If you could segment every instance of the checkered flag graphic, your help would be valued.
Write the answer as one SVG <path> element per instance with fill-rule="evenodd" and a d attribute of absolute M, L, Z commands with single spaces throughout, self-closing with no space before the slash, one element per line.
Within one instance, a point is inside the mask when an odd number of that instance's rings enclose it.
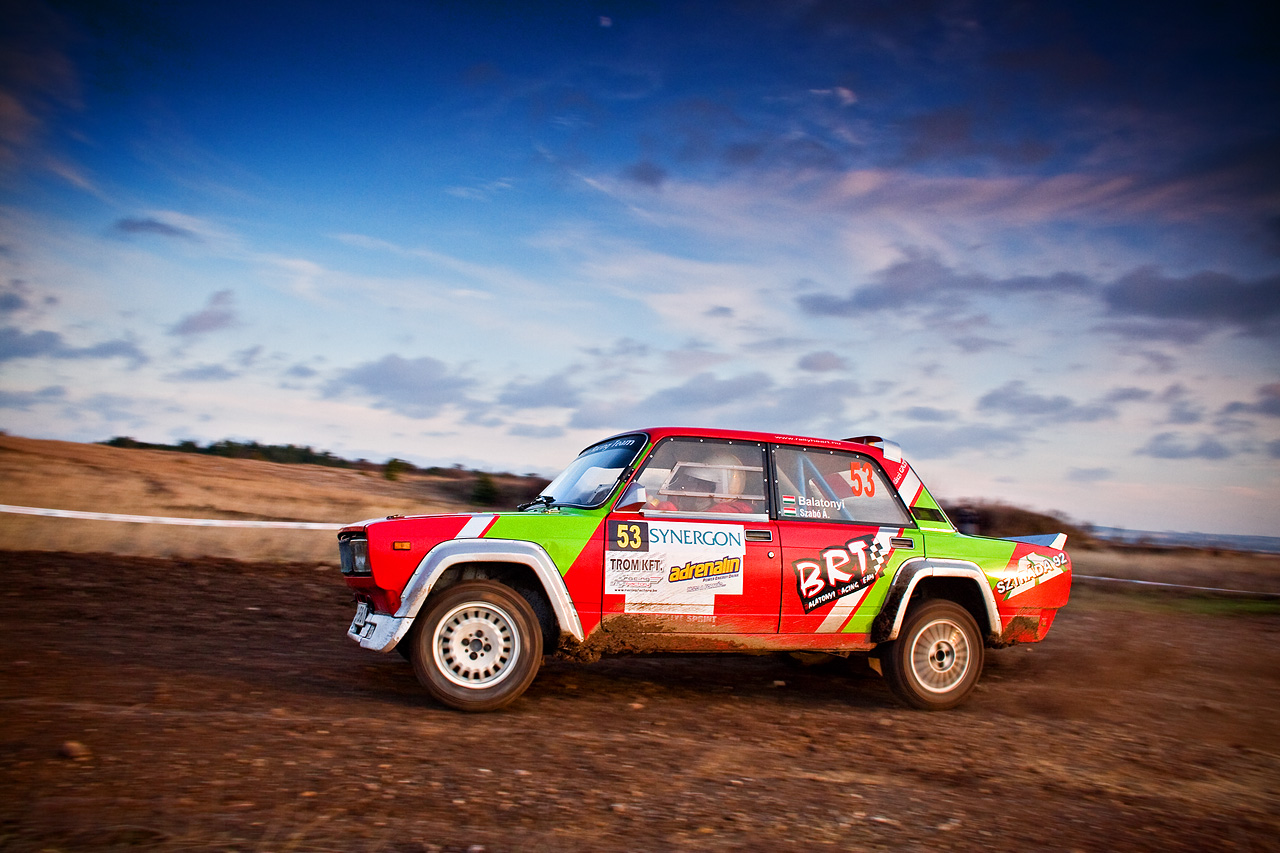
<path fill-rule="evenodd" d="M 889 555 L 892 550 L 892 545 L 887 541 L 877 538 L 871 544 L 868 550 L 870 558 L 870 565 L 868 573 L 869 577 L 878 577 L 888 559 Z"/>

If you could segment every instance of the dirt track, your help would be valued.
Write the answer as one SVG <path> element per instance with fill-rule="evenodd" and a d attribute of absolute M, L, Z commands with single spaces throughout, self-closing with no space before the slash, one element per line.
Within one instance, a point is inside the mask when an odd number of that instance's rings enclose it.
<path fill-rule="evenodd" d="M 352 611 L 335 567 L 0 552 L 7 591 L 0 637 L 4 761 L 0 764 L 0 850 L 518 850 L 1041 849 L 1275 850 L 1280 843 L 1280 739 L 1272 718 L 1280 703 L 1280 617 L 1277 612 L 1210 614 L 1206 603 L 1080 589 L 1044 644 L 992 652 L 977 695 L 959 711 L 929 715 L 895 706 L 881 681 L 842 666 L 802 668 L 785 658 L 718 656 L 614 658 L 592 665 L 550 661 L 525 697 L 505 713 L 467 716 L 431 705 L 400 657 L 361 651 L 343 635 Z"/>

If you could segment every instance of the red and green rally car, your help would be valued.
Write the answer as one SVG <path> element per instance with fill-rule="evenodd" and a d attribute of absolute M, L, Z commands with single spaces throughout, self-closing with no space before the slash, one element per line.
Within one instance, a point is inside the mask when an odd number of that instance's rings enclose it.
<path fill-rule="evenodd" d="M 867 655 L 900 700 L 919 709 L 954 708 L 975 688 L 987 648 L 1042 640 L 1068 597 L 1072 572 L 1063 534 L 996 539 L 959 534 L 895 444 L 874 436 L 835 440 L 725 430 L 658 428 L 619 434 L 588 447 L 532 502 L 513 512 L 378 518 L 343 528 L 338 537 L 343 576 L 358 605 L 347 635 L 366 649 L 396 650 L 412 661 L 417 678 L 438 701 L 460 710 L 492 710 L 512 702 L 532 683 L 546 649 L 589 658 L 603 652 L 808 652 Z"/>

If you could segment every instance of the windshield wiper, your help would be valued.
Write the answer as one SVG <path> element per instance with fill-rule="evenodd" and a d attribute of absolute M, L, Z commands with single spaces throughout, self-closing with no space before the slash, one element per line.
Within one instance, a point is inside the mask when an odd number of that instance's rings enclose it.
<path fill-rule="evenodd" d="M 517 506 L 517 511 L 524 511 L 539 505 L 540 504 L 547 508 L 551 507 L 555 500 L 552 496 L 546 495 L 540 495 L 529 502 Z"/>

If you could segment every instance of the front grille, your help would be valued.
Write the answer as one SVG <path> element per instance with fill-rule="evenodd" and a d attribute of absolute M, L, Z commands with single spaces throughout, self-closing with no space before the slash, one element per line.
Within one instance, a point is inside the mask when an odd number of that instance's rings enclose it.
<path fill-rule="evenodd" d="M 341 564 L 341 570 L 344 575 L 366 575 L 371 574 L 368 558 L 367 539 L 354 537 L 339 538 L 339 549 Z"/>

